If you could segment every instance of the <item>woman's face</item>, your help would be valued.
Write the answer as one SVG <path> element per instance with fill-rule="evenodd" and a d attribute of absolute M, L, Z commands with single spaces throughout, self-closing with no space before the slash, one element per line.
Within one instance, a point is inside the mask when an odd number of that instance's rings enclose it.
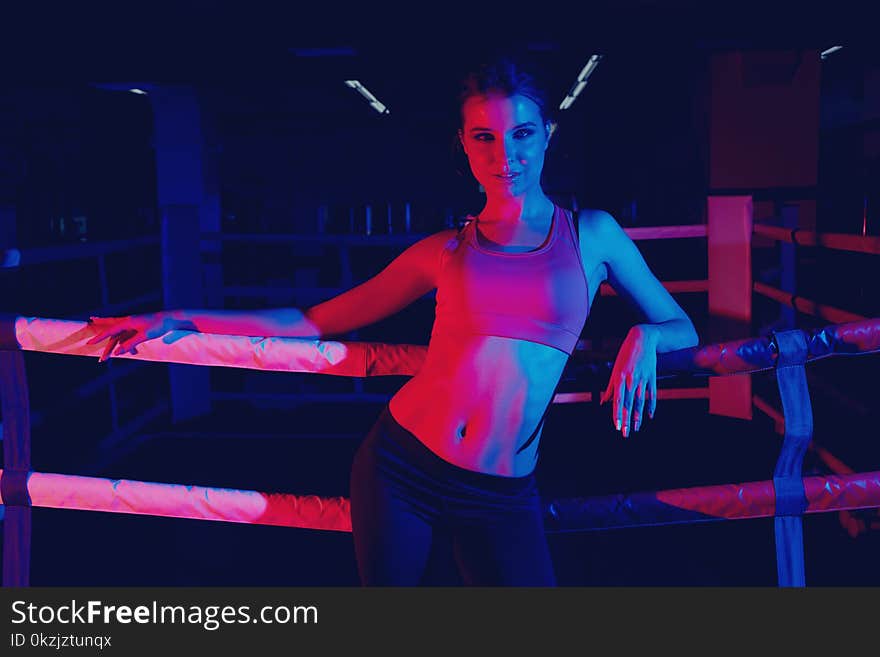
<path fill-rule="evenodd" d="M 549 142 L 549 136 L 538 106 L 534 101 L 523 95 L 490 94 L 469 97 L 462 106 L 463 126 L 459 135 L 473 174 L 486 191 L 487 195 L 520 196 L 539 185 L 544 159 L 544 155 Z"/>

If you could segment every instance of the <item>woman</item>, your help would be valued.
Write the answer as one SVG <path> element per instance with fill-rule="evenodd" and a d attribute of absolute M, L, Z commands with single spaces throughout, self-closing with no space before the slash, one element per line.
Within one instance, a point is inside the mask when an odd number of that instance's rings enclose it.
<path fill-rule="evenodd" d="M 555 585 L 534 473 L 543 421 L 566 362 L 574 348 L 600 284 L 607 279 L 637 306 L 647 320 L 627 332 L 601 401 L 613 400 L 612 419 L 624 437 L 639 429 L 645 411 L 652 417 L 656 403 L 656 353 L 694 346 L 698 340 L 692 322 L 647 267 L 637 248 L 607 212 L 585 210 L 575 216 L 554 204 L 543 192 L 540 179 L 551 132 L 544 98 L 533 78 L 507 59 L 481 67 L 465 79 L 460 100 L 461 124 L 458 137 L 474 176 L 486 192 L 485 206 L 460 230 L 444 230 L 413 244 L 369 281 L 307 310 L 279 309 L 252 312 L 170 311 L 119 319 L 93 320 L 100 325 L 94 343 L 110 338 L 105 354 L 130 352 L 142 341 L 179 328 L 215 333 L 258 336 L 323 337 L 342 334 L 387 317 L 436 288 L 436 316 L 423 368 L 397 391 L 358 450 L 352 467 L 350 496 L 354 544 L 361 581 L 366 585 L 416 585 L 425 568 L 435 530 L 451 531 L 456 559 L 465 583 L 479 585 Z"/>

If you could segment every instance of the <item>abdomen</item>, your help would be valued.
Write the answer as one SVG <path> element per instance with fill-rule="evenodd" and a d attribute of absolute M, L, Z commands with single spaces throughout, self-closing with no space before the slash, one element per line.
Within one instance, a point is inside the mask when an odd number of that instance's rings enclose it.
<path fill-rule="evenodd" d="M 537 440 L 520 455 L 515 452 L 534 431 L 548 405 L 568 358 L 567 353 L 542 344 L 494 336 L 457 336 L 435 335 L 430 343 L 424 366 L 391 398 L 390 409 L 396 420 L 442 458 L 462 468 L 504 476 L 524 476 L 534 468 Z"/>

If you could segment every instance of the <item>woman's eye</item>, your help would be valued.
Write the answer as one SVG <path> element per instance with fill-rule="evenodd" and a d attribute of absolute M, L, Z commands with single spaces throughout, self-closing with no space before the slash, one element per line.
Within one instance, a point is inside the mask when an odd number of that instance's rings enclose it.
<path fill-rule="evenodd" d="M 513 134 L 515 139 L 525 139 L 533 135 L 535 131 L 529 128 L 517 129 Z M 487 142 L 494 141 L 495 138 L 493 134 L 489 133 L 477 133 L 472 136 L 476 141 Z"/>

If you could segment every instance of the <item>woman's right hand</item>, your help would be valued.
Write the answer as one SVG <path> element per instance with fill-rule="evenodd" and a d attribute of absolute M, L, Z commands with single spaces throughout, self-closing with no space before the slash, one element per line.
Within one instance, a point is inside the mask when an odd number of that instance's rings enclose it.
<path fill-rule="evenodd" d="M 103 353 L 99 358 L 99 362 L 105 361 L 112 355 L 120 355 L 126 353 L 136 354 L 136 346 L 147 340 L 159 337 L 172 329 L 168 322 L 168 318 L 161 313 L 152 313 L 119 317 L 90 317 L 89 322 L 97 331 L 96 335 L 87 341 L 88 345 L 98 344 L 104 340 L 108 341 Z"/>

